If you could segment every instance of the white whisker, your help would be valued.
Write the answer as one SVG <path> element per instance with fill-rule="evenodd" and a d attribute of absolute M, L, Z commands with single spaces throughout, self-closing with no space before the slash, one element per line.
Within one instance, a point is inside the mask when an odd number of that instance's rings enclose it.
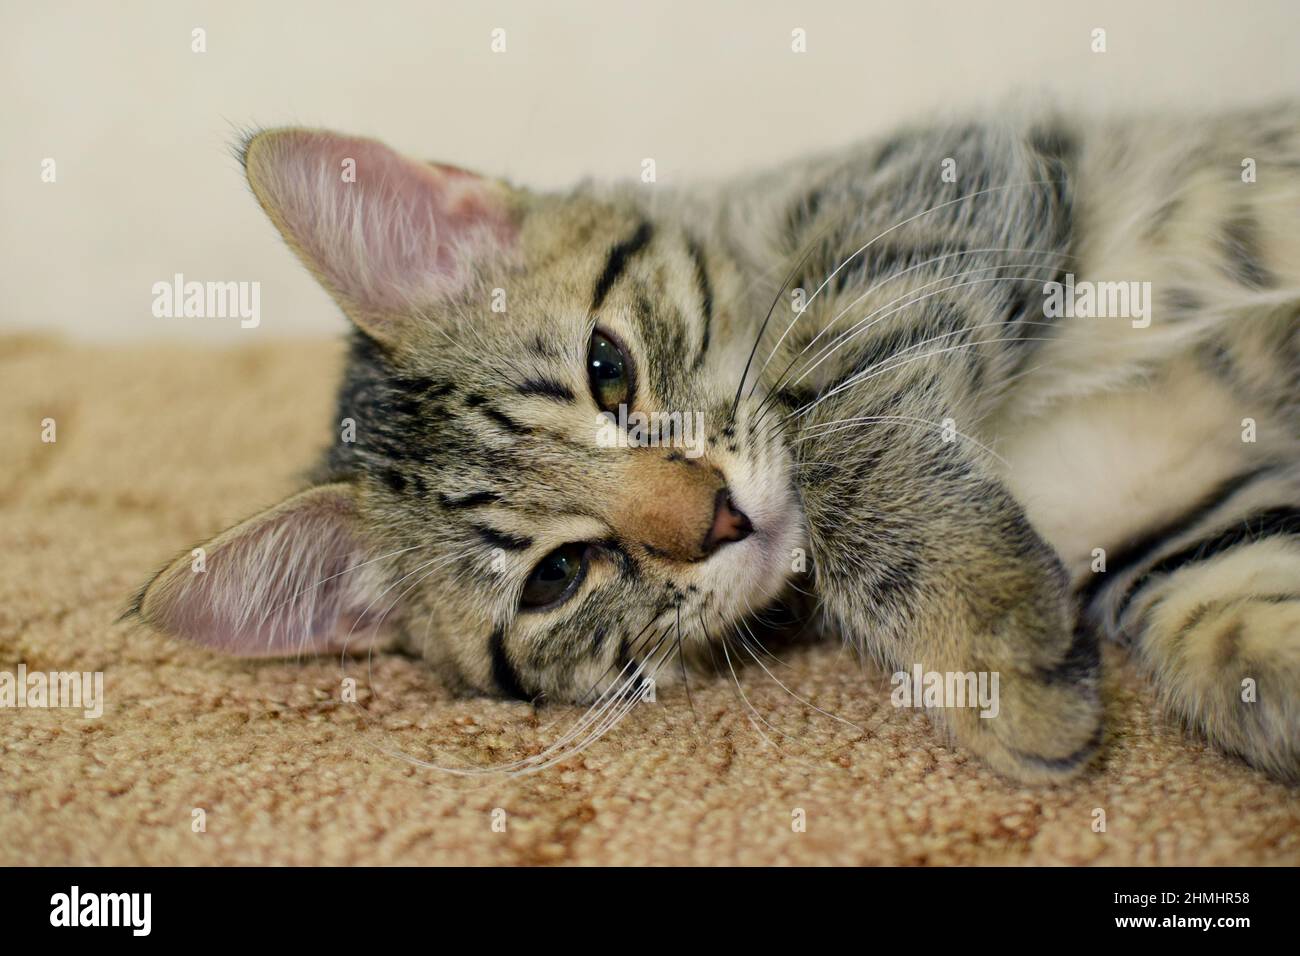
<path fill-rule="evenodd" d="M 1010 189 L 1037 186 L 1055 185 L 1059 182 L 1055 180 L 1046 180 L 1001 185 L 980 190 L 937 204 L 901 221 L 881 232 L 843 260 L 822 282 L 804 304 L 804 309 L 797 313 L 768 354 L 768 358 L 759 370 L 758 378 L 767 367 L 776 351 L 783 342 L 799 318 L 829 283 L 851 262 L 882 238 L 896 230 L 930 213 L 984 194 Z"/>

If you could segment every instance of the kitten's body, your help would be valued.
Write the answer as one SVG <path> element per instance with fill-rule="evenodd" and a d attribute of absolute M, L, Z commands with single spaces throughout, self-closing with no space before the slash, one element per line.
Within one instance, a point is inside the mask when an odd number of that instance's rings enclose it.
<path fill-rule="evenodd" d="M 315 248 L 270 177 L 287 159 L 249 163 L 255 189 L 277 223 L 361 325 L 339 413 L 358 422 L 358 441 L 334 446 L 322 474 L 360 530 L 348 557 L 413 548 L 342 579 L 356 582 L 278 643 L 328 647 L 338 611 L 362 634 L 388 604 L 408 641 L 468 687 L 572 699 L 629 688 L 675 648 L 705 649 L 794 586 L 798 550 L 807 549 L 820 623 L 899 670 L 1000 673 L 1000 716 L 987 721 L 968 708 L 935 712 L 950 732 L 1006 774 L 1045 780 L 1083 767 L 1101 743 L 1097 636 L 1131 642 L 1169 708 L 1219 745 L 1285 777 L 1300 774 L 1300 130 L 1293 110 L 1193 123 L 1089 124 L 1054 117 L 919 130 L 719 188 L 661 195 L 649 187 L 529 200 L 508 255 L 483 254 L 434 310 L 416 308 L 393 332 L 395 306 L 347 288 L 346 268 Z M 576 367 L 593 323 L 610 326 L 640 363 L 638 407 L 704 412 L 710 441 L 700 464 L 655 450 L 594 448 Z M 567 608 L 537 616 L 511 612 L 511 581 L 549 548 L 576 539 L 607 549 Z M 1150 282 L 1150 316 L 1056 317 L 1045 313 L 1045 282 Z M 753 538 L 704 554 L 688 546 L 709 519 L 690 510 L 722 486 L 753 521 Z M 178 631 L 205 595 L 168 571 L 145 615 Z M 509 322 L 486 313 L 494 288 L 509 290 Z M 317 563 L 284 577 L 307 584 L 323 569 Z M 1258 163 L 1257 182 L 1242 181 L 1244 158 Z M 275 649 L 275 625 L 255 632 Z"/>
<path fill-rule="evenodd" d="M 1198 123 L 1074 124 L 1059 118 L 905 134 L 821 169 L 794 171 L 790 253 L 810 242 L 817 251 L 793 283 L 811 292 L 836 273 L 807 312 L 792 322 L 784 350 L 796 355 L 823 330 L 863 329 L 792 390 L 787 405 L 802 408 L 803 459 L 828 463 L 806 469 L 801 487 L 819 567 L 819 594 L 834 616 L 894 666 L 963 670 L 974 664 L 1040 676 L 1011 683 L 1033 728 L 955 715 L 958 733 L 999 765 L 1056 772 L 1088 757 L 1097 738 L 1086 717 L 1096 663 L 1085 636 L 1095 632 L 1133 642 L 1170 708 L 1220 744 L 1283 773 L 1295 773 L 1300 695 L 1300 310 L 1300 142 L 1295 115 L 1271 112 Z M 1035 641 L 1004 642 L 995 624 L 980 644 L 980 615 L 996 617 L 1019 585 L 1006 564 L 1017 559 L 993 540 L 1021 534 L 1021 513 L 1061 558 L 1084 619 L 1073 644 L 1058 625 Z M 1147 281 L 1154 297 L 1149 317 L 1045 317 L 1044 283 L 1066 273 L 1077 283 Z M 927 474 L 943 419 L 971 438 L 969 467 L 1000 480 L 1020 509 L 967 474 Z M 879 540 L 881 522 L 900 522 L 891 537 L 929 541 L 943 553 L 930 560 L 915 540 L 881 567 L 912 566 L 905 585 L 888 577 L 872 589 L 860 565 Z M 966 643 L 926 631 L 925 620 L 973 630 Z M 972 531 L 988 505 L 1004 527 L 984 540 Z M 1038 733 L 1078 747 L 1046 746 L 1035 756 L 1018 744 Z M 1246 156 L 1268 169 L 1256 182 L 1242 180 Z M 995 596 L 983 610 L 969 607 L 962 590 Z M 941 183 L 942 161 L 955 159 L 956 183 Z M 971 510 L 965 527 L 951 529 L 952 514 Z M 1248 677 L 1261 696 L 1243 703 Z M 883 417 L 847 427 L 826 423 Z"/>

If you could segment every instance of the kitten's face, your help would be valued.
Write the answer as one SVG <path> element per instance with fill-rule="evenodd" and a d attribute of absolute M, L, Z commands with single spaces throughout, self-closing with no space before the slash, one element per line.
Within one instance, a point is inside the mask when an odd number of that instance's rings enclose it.
<path fill-rule="evenodd" d="M 326 464 L 326 481 L 212 540 L 204 573 L 193 573 L 187 553 L 145 588 L 138 608 L 150 623 L 200 642 L 249 655 L 356 648 L 399 624 L 408 641 L 462 684 L 491 693 L 581 701 L 614 684 L 639 683 L 678 648 L 694 654 L 776 599 L 789 580 L 803 533 L 790 456 L 777 427 L 780 409 L 761 414 L 760 395 L 736 402 L 755 327 L 738 274 L 716 250 L 665 221 L 652 221 L 628 198 L 536 197 L 458 170 L 409 161 L 375 142 L 299 129 L 258 134 L 242 154 L 255 195 L 285 238 L 359 328 L 339 402 L 339 435 Z"/>
<path fill-rule="evenodd" d="M 435 315 L 413 318 L 399 350 L 358 348 L 353 378 L 379 378 L 372 394 L 343 397 L 340 416 L 357 420 L 357 439 L 332 455 L 335 467 L 364 477 L 366 521 L 380 551 L 427 545 L 403 555 L 393 580 L 409 574 L 377 608 L 393 601 L 415 645 L 476 689 L 530 698 L 581 699 L 666 658 L 680 635 L 688 650 L 730 629 L 777 597 L 789 577 L 802 532 L 789 455 L 771 413 L 760 421 L 757 401 L 742 402 L 733 421 L 732 408 L 750 345 L 728 303 L 736 294 L 728 268 L 684 234 L 624 206 L 576 198 L 538 201 L 525 212 L 519 233 L 517 263 L 477 266 L 474 281 Z M 638 443 L 619 426 L 619 411 L 634 426 L 637 414 L 674 413 L 683 426 Z"/>

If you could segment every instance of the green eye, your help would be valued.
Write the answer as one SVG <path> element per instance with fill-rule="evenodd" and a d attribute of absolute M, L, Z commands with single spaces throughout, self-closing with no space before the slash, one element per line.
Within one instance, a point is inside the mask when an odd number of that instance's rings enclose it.
<path fill-rule="evenodd" d="M 622 347 L 610 336 L 596 329 L 592 335 L 589 345 L 587 362 L 589 381 L 593 397 L 600 410 L 615 413 L 620 405 L 630 405 L 633 397 L 633 373 L 631 361 Z"/>
<path fill-rule="evenodd" d="M 544 557 L 533 570 L 525 584 L 521 597 L 521 607 L 526 610 L 540 610 L 561 604 L 575 593 L 585 575 L 588 563 L 589 547 L 584 543 L 570 543 L 557 548 Z"/>

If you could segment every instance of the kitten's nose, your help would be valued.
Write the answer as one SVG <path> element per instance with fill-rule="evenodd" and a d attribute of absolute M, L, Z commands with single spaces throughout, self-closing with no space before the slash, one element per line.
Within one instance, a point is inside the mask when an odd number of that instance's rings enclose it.
<path fill-rule="evenodd" d="M 715 499 L 715 511 L 712 525 L 703 542 L 703 550 L 706 555 L 711 554 L 724 544 L 743 540 L 753 532 L 752 524 L 746 515 L 734 506 L 726 487 L 718 490 Z"/>

